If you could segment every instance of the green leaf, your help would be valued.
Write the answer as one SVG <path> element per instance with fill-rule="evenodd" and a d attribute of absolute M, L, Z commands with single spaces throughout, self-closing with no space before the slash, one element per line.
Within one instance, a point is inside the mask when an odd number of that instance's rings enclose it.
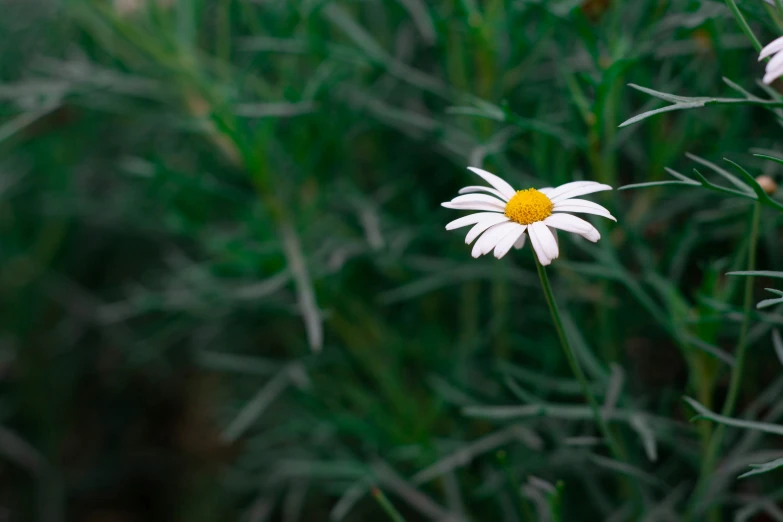
<path fill-rule="evenodd" d="M 725 77 L 721 78 L 729 87 L 738 92 L 744 96 L 749 99 L 753 99 L 762 100 L 759 98 L 731 80 Z"/>
<path fill-rule="evenodd" d="M 740 190 L 747 193 L 753 192 L 752 191 L 751 187 L 729 172 L 710 162 L 691 153 L 685 153 L 686 157 L 711 169 L 712 171 L 721 176 Z"/>
<path fill-rule="evenodd" d="M 724 162 L 725 161 L 735 167 L 745 178 L 747 182 L 750 187 L 757 195 L 760 199 L 764 199 L 767 195 L 763 188 L 759 185 L 755 178 L 746 170 L 741 166 L 731 160 L 724 158 Z"/>
<path fill-rule="evenodd" d="M 652 463 L 658 460 L 657 447 L 655 435 L 649 424 L 646 416 L 639 414 L 633 414 L 630 418 L 629 424 L 639 436 L 642 442 L 644 450 L 648 458 Z"/>
<path fill-rule="evenodd" d="M 689 397 L 684 397 L 684 399 L 698 414 L 690 420 L 706 419 L 723 425 L 769 433 L 783 436 L 783 426 L 760 422 L 752 421 L 748 421 L 727 417 L 713 412 L 708 409 L 695 400 Z"/>
<path fill-rule="evenodd" d="M 629 464 L 609 458 L 597 455 L 589 455 L 589 459 L 595 464 L 611 471 L 631 477 L 641 482 L 643 482 L 659 489 L 665 490 L 669 489 L 665 482 L 655 476 Z"/>
<path fill-rule="evenodd" d="M 696 181 L 668 167 L 664 167 L 664 170 L 671 175 L 681 180 L 690 184 L 699 184 Z"/>
<path fill-rule="evenodd" d="M 626 185 L 618 188 L 617 191 L 623 190 L 627 190 L 639 188 L 643 188 L 656 186 L 673 185 L 680 185 L 697 186 L 700 184 L 696 182 L 689 182 L 674 180 L 666 180 L 668 181 L 649 182 L 639 183 Z"/>
<path fill-rule="evenodd" d="M 724 362 L 728 365 L 732 367 L 735 365 L 735 361 L 734 357 L 725 351 L 704 341 L 696 336 L 686 333 L 685 332 L 682 336 L 684 340 L 695 347 Z"/>
<path fill-rule="evenodd" d="M 773 271 L 733 271 L 726 274 L 728 276 L 747 276 L 764 277 L 779 278 L 783 279 L 783 272 Z"/>
<path fill-rule="evenodd" d="M 23 113 L 0 125 L 0 144 L 6 140 L 19 133 L 28 127 L 56 110 L 61 105 L 58 103 Z"/>
<path fill-rule="evenodd" d="M 221 436 L 225 441 L 232 442 L 237 440 L 249 429 L 268 408 L 281 393 L 287 388 L 290 382 L 290 371 L 285 367 L 274 377 L 268 381 L 266 385 L 262 387 L 252 399 L 246 403 L 229 425 L 225 428 Z"/>
<path fill-rule="evenodd" d="M 662 100 L 672 102 L 672 104 L 661 108 L 645 112 L 629 119 L 619 125 L 619 127 L 624 127 L 661 113 L 702 107 L 715 104 L 724 105 L 760 105 L 767 108 L 782 107 L 783 102 L 773 99 L 767 100 L 756 97 L 734 98 L 690 97 L 682 96 L 659 92 L 648 88 L 633 84 L 629 84 L 630 87 Z"/>
<path fill-rule="evenodd" d="M 559 126 L 540 120 L 522 117 L 513 112 L 506 107 L 500 107 L 475 97 L 469 97 L 470 101 L 476 107 L 466 106 L 451 106 L 446 109 L 447 114 L 487 118 L 494 121 L 510 123 L 524 130 L 535 132 L 555 138 L 570 146 L 581 148 L 586 148 L 586 140 L 581 136 L 573 133 Z"/>
<path fill-rule="evenodd" d="M 741 191 L 717 185 L 709 181 L 698 169 L 694 168 L 694 173 L 699 180 L 702 186 L 709 189 L 726 194 L 739 196 L 751 199 L 756 200 L 757 196 L 751 192 Z"/>
<path fill-rule="evenodd" d="M 676 95 L 665 93 L 635 84 L 629 84 L 630 87 L 650 95 L 656 98 L 675 103 L 689 103 L 697 101 L 706 101 L 711 98 L 703 97 L 699 99 L 695 98 Z"/>
<path fill-rule="evenodd" d="M 769 291 L 778 295 L 780 297 L 772 298 L 760 301 L 755 308 L 759 309 L 775 305 L 776 304 L 783 303 L 783 291 L 775 289 L 769 288 L 765 288 L 765 290 Z"/>
<path fill-rule="evenodd" d="M 783 458 L 780 458 L 766 463 L 758 464 L 751 464 L 750 467 L 754 469 L 739 476 L 738 478 L 744 478 L 755 475 L 769 472 L 779 468 L 783 467 Z"/>
<path fill-rule="evenodd" d="M 679 103 L 648 111 L 633 117 L 621 123 L 618 127 L 622 128 L 633 124 L 655 115 L 667 112 L 696 108 L 705 106 L 703 102 L 691 102 L 689 103 Z"/>
<path fill-rule="evenodd" d="M 757 309 L 767 308 L 768 307 L 783 303 L 783 297 L 779 298 L 776 298 L 766 299 L 759 302 L 756 306 Z"/>
<path fill-rule="evenodd" d="M 498 112 L 492 111 L 488 111 L 478 108 L 463 106 L 452 106 L 445 109 L 446 114 L 470 116 L 482 117 L 501 122 L 505 121 L 505 115 L 502 111 Z"/>
<path fill-rule="evenodd" d="M 769 160 L 780 164 L 783 164 L 783 159 L 777 158 L 775 157 L 762 154 L 754 154 L 754 157 L 756 157 Z"/>

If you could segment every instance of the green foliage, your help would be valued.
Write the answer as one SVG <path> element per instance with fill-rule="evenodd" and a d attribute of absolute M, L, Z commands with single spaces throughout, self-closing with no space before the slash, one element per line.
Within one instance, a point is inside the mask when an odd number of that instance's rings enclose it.
<path fill-rule="evenodd" d="M 781 34 L 781 2 L 604 1 L 242 0 L 8 1 L 0 20 L 0 398 L 0 508 L 14 519 L 53 522 L 107 518 L 134 520 L 515 520 L 743 520 L 779 509 L 781 440 L 781 298 L 758 302 L 764 282 L 782 266 L 780 196 L 766 193 L 756 179 L 762 174 L 780 179 L 783 99 L 776 86 L 755 85 L 762 71 L 749 35 L 764 44 Z M 604 238 L 595 245 L 560 235 L 561 258 L 549 268 L 565 334 L 587 376 L 586 386 L 625 458 L 613 458 L 558 342 L 529 248 L 497 259 L 474 260 L 462 240 L 442 229 L 454 215 L 438 206 L 474 180 L 468 165 L 491 169 L 516 186 L 553 186 L 579 179 L 650 190 L 601 194 L 619 223 L 595 223 Z M 689 425 L 682 395 L 704 420 Z"/>

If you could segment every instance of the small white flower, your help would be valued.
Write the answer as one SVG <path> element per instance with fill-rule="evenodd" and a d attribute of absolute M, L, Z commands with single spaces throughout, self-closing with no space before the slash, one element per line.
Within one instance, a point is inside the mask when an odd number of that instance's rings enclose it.
<path fill-rule="evenodd" d="M 770 43 L 760 51 L 759 61 L 769 57 L 772 57 L 766 65 L 765 74 L 762 81 L 766 84 L 769 84 L 779 77 L 783 76 L 783 52 L 783 37 L 780 37 Z"/>
<path fill-rule="evenodd" d="M 450 209 L 482 211 L 455 220 L 446 225 L 447 231 L 474 224 L 466 237 L 467 245 L 477 239 L 471 255 L 476 258 L 493 250 L 496 258 L 501 259 L 512 247 L 523 248 L 525 241 L 525 231 L 530 236 L 533 249 L 542 265 L 549 265 L 559 254 L 558 244 L 551 228 L 576 233 L 593 242 L 600 240 L 600 235 L 594 226 L 582 219 L 564 212 L 595 214 L 617 221 L 604 207 L 590 201 L 574 198 L 599 191 L 612 190 L 609 185 L 588 181 L 570 182 L 555 188 L 528 189 L 516 191 L 508 183 L 497 176 L 481 169 L 469 167 L 469 169 L 489 183 L 493 188 L 481 186 L 468 186 L 459 191 L 461 195 L 441 205 Z M 474 194 L 481 191 L 488 194 Z"/>

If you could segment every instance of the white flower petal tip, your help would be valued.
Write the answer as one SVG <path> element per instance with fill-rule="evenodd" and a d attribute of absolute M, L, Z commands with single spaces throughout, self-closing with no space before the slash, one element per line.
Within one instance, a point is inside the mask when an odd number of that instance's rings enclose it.
<path fill-rule="evenodd" d="M 509 232 L 498 242 L 494 249 L 494 256 L 498 259 L 504 257 L 523 235 L 527 227 L 526 226 L 517 224 L 515 227 L 511 228 Z"/>
<path fill-rule="evenodd" d="M 761 50 L 758 61 L 760 61 L 770 56 L 783 50 L 783 37 L 779 37 L 771 42 Z"/>
<path fill-rule="evenodd" d="M 501 178 L 485 170 L 475 167 L 468 167 L 468 170 L 481 177 L 490 184 L 504 196 L 507 198 L 511 198 L 516 192 L 511 185 Z"/>
<path fill-rule="evenodd" d="M 601 237 L 597 229 L 591 223 L 572 215 L 559 213 L 549 216 L 543 223 L 554 230 L 561 230 L 578 234 L 588 240 L 596 243 Z"/>
<path fill-rule="evenodd" d="M 480 221 L 470 230 L 466 236 L 465 241 L 466 245 L 472 243 L 476 238 L 490 228 L 501 223 L 509 221 L 505 215 L 497 213 L 499 214 L 491 214 Z"/>
<path fill-rule="evenodd" d="M 475 224 L 476 224 L 486 219 L 490 219 L 501 214 L 495 212 L 480 212 L 471 214 L 455 220 L 446 225 L 446 230 L 452 230 Z"/>
<path fill-rule="evenodd" d="M 495 196 L 506 202 L 509 198 L 505 196 L 499 191 L 495 189 L 489 187 L 479 186 L 470 186 L 462 188 L 457 192 L 460 194 L 467 194 L 483 192 L 494 195 Z"/>
<path fill-rule="evenodd" d="M 595 182 L 585 181 L 581 182 L 574 182 L 565 184 L 549 191 L 546 195 L 555 203 L 568 200 L 580 196 L 602 191 L 613 190 L 611 186 Z"/>
<path fill-rule="evenodd" d="M 473 257 L 487 254 L 498 246 L 507 235 L 519 228 L 519 224 L 506 221 L 494 225 L 488 228 L 475 243 L 472 253 Z"/>
<path fill-rule="evenodd" d="M 528 232 L 530 236 L 532 246 L 541 265 L 548 265 L 559 256 L 559 248 L 554 236 L 548 227 L 541 221 L 530 224 L 528 228 Z"/>
<path fill-rule="evenodd" d="M 762 49 L 759 55 L 759 61 L 763 60 L 767 58 L 771 58 L 765 67 L 765 74 L 762 81 L 768 85 L 783 75 L 783 37 L 780 37 L 770 43 Z"/>
<path fill-rule="evenodd" d="M 570 199 L 554 203 L 553 209 L 554 213 L 565 212 L 584 213 L 598 215 L 612 220 L 616 222 L 616 218 L 610 214 L 608 210 L 602 206 L 591 201 L 580 199 Z"/>

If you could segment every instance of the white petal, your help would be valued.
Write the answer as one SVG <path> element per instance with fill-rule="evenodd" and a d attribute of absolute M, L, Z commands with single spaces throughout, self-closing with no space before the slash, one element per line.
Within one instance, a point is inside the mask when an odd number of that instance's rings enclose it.
<path fill-rule="evenodd" d="M 549 228 L 542 222 L 536 222 L 528 226 L 528 234 L 530 235 L 531 243 L 541 265 L 549 265 L 553 259 L 557 258 L 559 254 L 558 246 Z"/>
<path fill-rule="evenodd" d="M 520 237 L 524 237 L 524 233 L 527 227 L 525 225 L 521 225 L 514 223 L 516 226 L 499 241 L 495 247 L 494 252 L 494 256 L 499 259 L 506 255 L 511 248 L 517 241 Z"/>
<path fill-rule="evenodd" d="M 769 56 L 782 50 L 783 50 L 783 37 L 779 37 L 770 43 L 761 50 L 759 57 L 759 61 L 760 61 Z"/>
<path fill-rule="evenodd" d="M 783 74 L 783 52 L 780 52 L 773 57 L 767 64 L 766 70 L 767 74 L 764 75 L 764 81 L 766 82 L 768 78 L 776 78 Z"/>
<path fill-rule="evenodd" d="M 553 187 L 543 187 L 545 188 L 541 188 L 537 189 L 539 193 L 540 192 L 543 193 L 548 196 L 554 189 Z"/>
<path fill-rule="evenodd" d="M 780 69 L 783 64 L 783 52 L 780 52 L 773 57 L 766 65 L 765 69 L 768 74 Z"/>
<path fill-rule="evenodd" d="M 593 242 L 597 242 L 600 238 L 600 234 L 594 226 L 585 220 L 569 214 L 560 213 L 551 215 L 543 221 L 547 226 L 569 232 L 576 233 Z"/>
<path fill-rule="evenodd" d="M 575 187 L 563 192 L 553 193 L 548 196 L 553 203 L 600 191 L 612 190 L 611 186 L 604 184 L 589 182 L 592 184 L 579 187 Z"/>
<path fill-rule="evenodd" d="M 782 75 L 783 75 L 780 71 L 776 71 L 772 73 L 768 73 L 763 77 L 762 82 L 768 85 L 769 85 Z"/>
<path fill-rule="evenodd" d="M 573 182 L 566 183 L 555 188 L 550 192 L 546 195 L 551 199 L 556 198 L 562 194 L 566 193 L 574 189 L 585 187 L 597 184 L 597 182 L 587 181 L 577 181 Z"/>
<path fill-rule="evenodd" d="M 455 220 L 451 222 L 446 225 L 446 230 L 452 230 L 460 228 L 466 226 L 475 224 L 481 221 L 486 217 L 497 215 L 497 213 L 489 212 L 479 212 L 462 217 Z"/>
<path fill-rule="evenodd" d="M 463 204 L 482 203 L 497 205 L 500 210 L 505 210 L 506 202 L 492 196 L 484 194 L 467 194 L 453 198 L 450 203 L 459 205 Z"/>
<path fill-rule="evenodd" d="M 509 220 L 504 214 L 491 214 L 480 221 L 467 233 L 465 240 L 466 244 L 470 244 L 475 239 L 483 232 L 492 226 L 509 221 Z"/>
<path fill-rule="evenodd" d="M 522 234 L 517 240 L 514 244 L 514 248 L 518 250 L 524 247 L 527 235 L 526 234 Z"/>
<path fill-rule="evenodd" d="M 494 187 L 509 200 L 516 192 L 511 185 L 499 177 L 485 170 L 473 167 L 469 167 L 467 168 L 484 179 Z"/>
<path fill-rule="evenodd" d="M 516 227 L 519 224 L 512 222 L 507 222 L 495 225 L 488 229 L 475 243 L 472 252 L 472 256 L 476 258 L 491 251 L 503 237 Z"/>
<path fill-rule="evenodd" d="M 594 214 L 608 218 L 616 221 L 616 219 L 611 215 L 607 209 L 591 201 L 576 199 L 571 199 L 554 204 L 553 212 L 570 212 Z"/>
<path fill-rule="evenodd" d="M 454 204 L 450 202 L 441 203 L 441 206 L 451 209 L 460 210 L 467 210 L 486 211 L 498 213 L 502 213 L 504 209 L 499 209 L 496 204 L 480 203 L 476 203 L 468 204 L 466 203 Z"/>
<path fill-rule="evenodd" d="M 487 187 L 481 186 L 469 186 L 463 188 L 459 190 L 459 194 L 465 194 L 479 192 L 486 192 L 494 195 L 503 200 L 507 202 L 509 198 L 505 197 L 502 193 L 495 189 Z"/>
<path fill-rule="evenodd" d="M 766 84 L 770 84 L 776 79 L 783 75 L 783 65 L 780 65 L 774 68 L 772 68 L 768 65 L 765 76 L 763 78 L 763 82 Z M 782 52 L 776 56 L 783 56 L 783 52 Z"/>

